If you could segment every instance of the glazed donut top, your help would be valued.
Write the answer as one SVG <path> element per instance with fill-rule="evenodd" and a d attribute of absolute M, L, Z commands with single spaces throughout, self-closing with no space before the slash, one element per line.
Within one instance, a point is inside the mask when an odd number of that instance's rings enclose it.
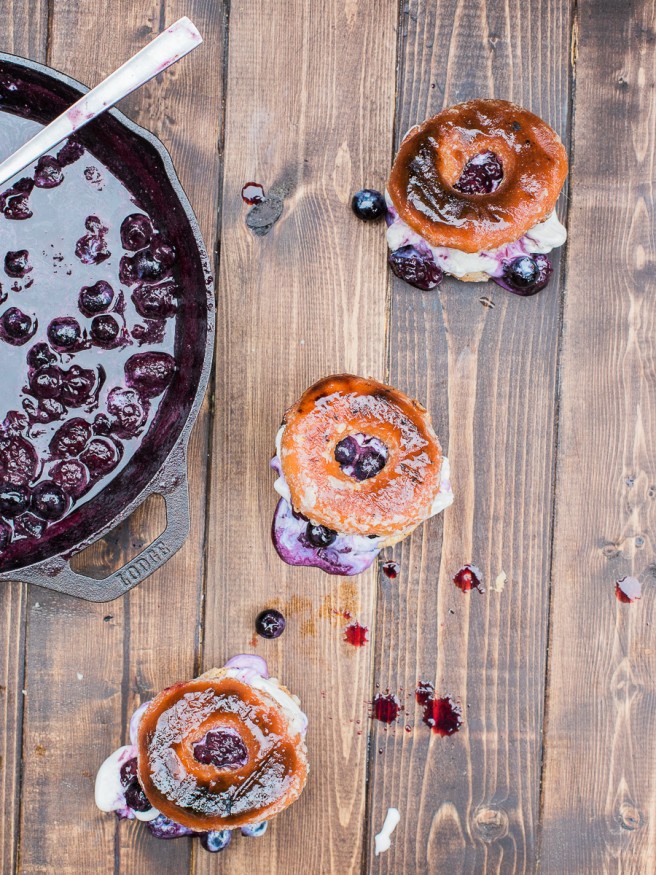
<path fill-rule="evenodd" d="M 307 517 L 311 522 L 345 534 L 375 535 L 388 537 L 409 531 L 431 515 L 433 502 L 440 489 L 441 449 L 427 412 L 423 406 L 396 389 L 371 379 L 344 374 L 324 378 L 309 388 L 285 416 L 280 448 L 281 467 L 291 494 L 293 509 Z M 353 477 L 352 469 L 337 462 L 336 449 L 346 438 L 366 447 L 374 446 L 383 465 L 378 472 L 364 479 Z"/>
<path fill-rule="evenodd" d="M 389 195 L 400 217 L 432 246 L 452 248 L 471 253 L 494 249 L 517 240 L 553 211 L 567 173 L 566 151 L 555 131 L 536 115 L 505 100 L 477 99 L 450 107 L 410 131 L 403 141 L 394 162 L 388 184 Z M 491 152 L 501 165 L 502 177 L 497 187 L 488 194 L 467 193 L 458 187 L 466 167 L 471 169 L 471 160 Z"/>
<path fill-rule="evenodd" d="M 274 697 L 233 676 L 230 671 L 218 670 L 213 675 L 174 685 L 160 693 L 149 705 L 140 721 L 138 733 L 138 758 L 139 780 L 151 804 L 168 818 L 186 827 L 199 831 L 230 829 L 264 821 L 283 810 L 297 798 L 303 788 L 307 775 L 306 749 L 301 734 L 293 732 L 284 710 Z"/>

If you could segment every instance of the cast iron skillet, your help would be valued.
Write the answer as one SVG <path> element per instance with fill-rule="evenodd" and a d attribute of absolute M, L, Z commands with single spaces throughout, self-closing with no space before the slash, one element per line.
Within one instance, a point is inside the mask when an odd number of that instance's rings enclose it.
<path fill-rule="evenodd" d="M 85 127 L 78 135 L 85 148 L 103 162 L 139 200 L 148 214 L 153 215 L 177 250 L 183 294 L 175 321 L 175 357 L 179 367 L 160 404 L 154 420 L 131 461 L 98 494 L 48 529 L 27 558 L 19 557 L 1 570 L 0 580 L 22 580 L 92 601 L 108 601 L 125 593 L 166 562 L 185 543 L 190 526 L 186 456 L 188 440 L 206 388 L 211 367 L 214 332 L 213 280 L 198 224 L 174 170 L 170 156 L 158 139 L 117 110 L 111 110 Z M 43 123 L 51 121 L 88 89 L 82 84 L 50 68 L 16 56 L 0 53 L 0 111 L 7 110 Z M 167 525 L 164 533 L 127 564 L 100 581 L 73 571 L 69 561 L 72 555 L 93 543 L 130 515 L 149 495 L 161 494 L 166 501 Z"/>

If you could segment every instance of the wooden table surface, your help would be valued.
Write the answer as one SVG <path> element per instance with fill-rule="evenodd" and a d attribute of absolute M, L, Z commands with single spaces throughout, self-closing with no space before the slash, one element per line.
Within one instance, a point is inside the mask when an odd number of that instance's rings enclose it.
<path fill-rule="evenodd" d="M 217 261 L 218 309 L 215 375 L 189 449 L 193 531 L 183 551 L 124 599 L 102 606 L 15 584 L 0 590 L 0 857 L 2 873 L 324 875 L 352 873 L 650 873 L 656 871 L 656 671 L 653 522 L 656 511 L 656 326 L 654 213 L 656 8 L 650 0 L 203 0 L 0 0 L 1 49 L 34 58 L 92 85 L 178 16 L 188 13 L 206 38 L 203 47 L 128 100 L 123 109 L 166 143 Z M 383 227 L 358 222 L 348 208 L 352 193 L 364 185 L 383 189 L 395 147 L 408 127 L 447 105 L 478 96 L 509 98 L 542 115 L 561 135 L 571 155 L 569 186 L 558 207 L 570 235 L 546 292 L 521 299 L 494 286 L 445 281 L 438 292 L 422 293 L 390 278 Z M 227 853 L 211 856 L 189 841 L 158 842 L 143 828 L 102 815 L 93 806 L 93 776 L 102 759 L 125 740 L 129 714 L 156 690 L 252 649 L 300 696 L 310 721 L 311 774 L 305 794 L 260 840 L 236 839 Z M 402 566 L 395 582 L 376 568 L 354 580 L 283 565 L 268 540 L 275 499 L 268 463 L 281 413 L 316 377 L 346 370 L 386 380 L 426 402 L 451 461 L 456 504 L 385 555 Z M 155 500 L 82 560 L 99 574 L 133 554 L 162 529 L 162 506 Z M 256 237 L 247 229 L 240 189 L 250 179 L 285 190 L 284 214 L 268 236 Z M 419 679 L 462 702 L 463 730 L 444 739 L 424 725 L 413 693 Z M 287 614 L 287 632 L 273 643 L 254 638 L 254 616 L 274 604 Z M 390 728 L 369 719 L 373 694 L 390 689 L 405 708 Z M 451 582 L 460 565 L 472 562 L 483 571 L 488 591 L 463 594 Z M 389 852 L 375 858 L 372 841 L 391 805 L 402 815 Z M 643 582 L 642 601 L 626 606 L 615 598 L 614 581 L 631 573 Z M 343 609 L 369 628 L 370 642 L 358 650 L 343 641 Z"/>

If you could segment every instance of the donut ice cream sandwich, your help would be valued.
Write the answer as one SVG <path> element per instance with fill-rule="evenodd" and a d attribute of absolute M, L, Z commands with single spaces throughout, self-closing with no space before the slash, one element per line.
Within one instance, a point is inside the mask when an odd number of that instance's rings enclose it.
<path fill-rule="evenodd" d="M 566 242 L 566 231 L 556 215 L 555 206 L 567 174 L 567 152 L 555 131 L 536 115 L 505 100 L 479 99 L 450 107 L 407 132 L 393 164 L 386 191 L 389 259 L 393 271 L 401 278 L 423 290 L 436 287 L 445 272 L 467 282 L 492 281 L 519 295 L 532 295 L 546 287 L 553 270 L 547 253 Z"/>
<path fill-rule="evenodd" d="M 300 795 L 307 779 L 308 767 L 305 739 L 307 720 L 296 697 L 275 678 L 270 678 L 265 660 L 245 653 L 229 660 L 223 668 L 211 670 L 192 681 L 175 684 L 135 711 L 130 724 L 130 743 L 116 750 L 99 769 L 95 785 L 95 802 L 102 811 L 115 812 L 119 818 L 143 820 L 153 835 L 165 839 L 197 835 L 207 851 L 224 850 L 236 829 L 248 837 L 262 836 L 269 820 L 291 805 Z"/>
<path fill-rule="evenodd" d="M 281 558 L 290 565 L 315 566 L 333 575 L 356 575 L 370 566 L 382 548 L 402 540 L 424 521 L 449 506 L 453 502 L 448 461 L 442 452 L 426 408 L 400 391 L 371 379 L 345 374 L 326 377 L 310 387 L 286 413 L 276 439 L 276 453 L 270 466 L 279 474 L 274 486 L 280 496 L 272 525 L 273 544 Z"/>

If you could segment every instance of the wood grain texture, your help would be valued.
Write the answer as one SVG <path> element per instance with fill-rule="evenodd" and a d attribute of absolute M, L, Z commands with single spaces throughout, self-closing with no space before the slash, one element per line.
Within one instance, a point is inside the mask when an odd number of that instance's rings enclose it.
<path fill-rule="evenodd" d="M 25 627 L 27 587 L 18 583 L 10 585 L 4 584 L 0 587 L 0 809 L 0 871 L 9 875 L 14 872 L 18 855 L 18 833 L 20 810 L 21 749 L 24 706 L 23 684 L 25 649 Z M 45 60 L 47 33 L 47 0 L 37 0 L 29 9 L 19 0 L 0 0 L 0 19 L 3 23 L 2 51 L 30 57 L 39 61 Z"/>
<path fill-rule="evenodd" d="M 648 742 L 656 730 L 656 651 L 652 642 L 656 610 L 654 591 L 656 469 L 653 444 L 656 429 L 654 215 L 656 12 L 653 2 L 583 2 L 578 3 L 578 50 L 572 179 L 571 242 L 567 255 L 568 289 L 564 317 L 558 474 L 556 492 L 553 589 L 544 783 L 542 871 L 546 873 L 653 873 L 656 857 L 656 752 Z M 630 606 L 615 600 L 614 582 L 628 574 L 643 581 L 642 600 Z"/>
<path fill-rule="evenodd" d="M 126 739 L 129 716 L 138 704 L 169 683 L 192 676 L 197 665 L 201 614 L 208 415 L 206 404 L 193 435 L 189 455 L 192 533 L 185 547 L 164 568 L 127 597 L 107 605 L 87 604 L 35 589 L 30 593 L 26 676 L 28 706 L 24 742 L 24 779 L 20 872 L 95 873 L 178 873 L 189 869 L 191 849 L 189 841 L 158 842 L 147 832 L 96 811 L 93 804 L 93 778 L 103 758 Z M 48 62 L 92 85 L 178 17 L 188 13 L 205 37 L 205 45 L 134 95 L 121 107 L 161 138 L 170 151 L 183 184 L 196 211 L 210 252 L 214 251 L 216 236 L 216 209 L 220 168 L 218 152 L 222 114 L 222 81 L 225 16 L 222 4 L 211 0 L 139 4 L 121 0 L 101 10 L 93 0 L 57 2 L 52 9 Z M 107 569 L 122 562 L 161 531 L 163 519 L 156 505 L 149 504 L 104 545 L 101 562 Z"/>
<path fill-rule="evenodd" d="M 438 294 L 418 292 L 397 281 L 393 286 L 389 337 L 391 381 L 427 404 L 451 462 L 455 504 L 393 551 L 402 571 L 394 583 L 381 576 L 376 629 L 376 682 L 398 695 L 406 710 L 393 727 L 375 726 L 371 746 L 368 870 L 372 872 L 533 873 L 536 867 L 543 698 L 548 610 L 557 356 L 561 299 L 558 256 L 550 288 L 534 298 L 519 299 L 490 284 L 465 284 L 447 279 Z M 482 95 L 511 99 L 543 116 L 564 138 L 568 128 L 570 26 L 568 5 L 559 1 L 504 3 L 414 0 L 402 6 L 396 137 L 398 142 L 408 128 L 448 105 Z M 451 695 L 462 704 L 464 727 L 447 739 L 430 732 L 413 697 L 417 680 L 433 681 L 439 696 Z M 402 818 L 388 854 L 373 857 L 373 835 L 380 829 L 389 805 L 399 808 Z M 469 562 L 482 569 L 487 591 L 464 594 L 451 583 L 455 572 Z M 503 570 L 508 578 L 503 592 L 494 591 L 495 579 Z"/>
<path fill-rule="evenodd" d="M 375 578 L 371 573 L 350 582 L 330 577 L 315 569 L 291 569 L 278 558 L 270 542 L 270 525 L 276 501 L 269 464 L 282 414 L 310 383 L 326 374 L 347 370 L 380 378 L 384 373 L 386 267 L 383 230 L 358 221 L 350 211 L 350 196 L 364 184 L 382 187 L 392 150 L 396 6 L 329 0 L 311 8 L 301 0 L 275 3 L 250 0 L 231 5 L 218 327 L 216 404 L 209 517 L 204 667 L 221 664 L 233 653 L 253 650 L 269 659 L 271 671 L 299 695 L 309 718 L 310 779 L 300 802 L 271 823 L 265 842 L 237 838 L 220 861 L 199 851 L 196 860 L 196 873 L 359 873 L 365 813 L 366 717 L 371 681 L 371 645 L 358 650 L 343 642 L 344 620 L 334 611 L 348 609 L 366 626 L 372 626 Z M 240 189 L 250 179 L 285 191 L 284 213 L 268 236 L 256 237 L 247 229 Z M 289 620 L 285 635 L 274 643 L 254 639 L 254 619 L 259 609 L 278 603 Z"/>

